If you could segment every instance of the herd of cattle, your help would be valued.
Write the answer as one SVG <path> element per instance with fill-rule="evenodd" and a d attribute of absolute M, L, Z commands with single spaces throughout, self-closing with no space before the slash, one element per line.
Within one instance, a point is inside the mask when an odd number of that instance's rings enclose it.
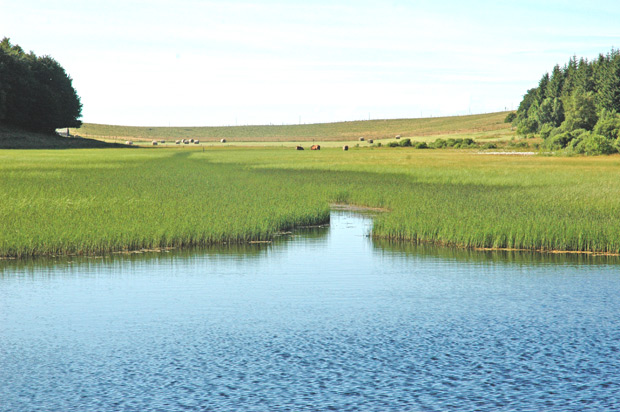
<path fill-rule="evenodd" d="M 196 139 L 180 139 L 175 141 L 175 144 L 179 145 L 182 144 L 200 144 L 200 141 Z M 150 143 L 154 146 L 156 146 L 159 144 L 164 144 L 166 140 L 154 140 Z M 310 150 L 320 150 L 320 145 L 312 145 Z M 305 150 L 301 145 L 297 145 L 295 150 Z M 349 145 L 345 145 L 341 148 L 345 151 L 349 150 Z M 133 145 L 133 141 L 125 141 L 126 145 Z M 368 144 L 372 144 L 375 142 L 371 139 L 367 140 Z M 358 141 L 365 141 L 365 137 L 360 137 Z M 226 139 L 221 139 L 220 142 L 222 143 L 226 143 Z M 400 139 L 402 135 L 396 135 L 395 138 Z"/>
<path fill-rule="evenodd" d="M 182 144 L 200 144 L 200 140 L 196 139 L 178 139 L 180 140 L 175 140 L 175 144 L 179 145 Z M 166 144 L 165 140 L 152 140 L 151 144 L 152 146 L 156 146 L 160 144 Z M 124 143 L 127 145 L 133 145 L 134 143 L 135 142 L 129 140 Z M 226 139 L 221 139 L 220 142 L 222 143 L 226 143 Z"/>

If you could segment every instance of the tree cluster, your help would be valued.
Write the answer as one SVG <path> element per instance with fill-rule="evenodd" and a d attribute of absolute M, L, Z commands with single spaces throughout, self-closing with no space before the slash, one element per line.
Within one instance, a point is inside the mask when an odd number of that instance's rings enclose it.
<path fill-rule="evenodd" d="M 544 139 L 546 148 L 555 150 L 562 149 L 584 154 L 605 154 L 617 152 L 620 146 L 620 50 L 613 50 L 606 55 L 600 55 L 594 62 L 574 57 L 563 67 L 556 65 L 551 73 L 546 73 L 539 82 L 538 87 L 528 90 L 518 108 L 513 124 L 521 135 L 539 134 Z"/>
<path fill-rule="evenodd" d="M 82 125 L 80 119 L 82 106 L 80 99 L 72 85 L 72 79 L 67 74 L 62 66 L 49 56 L 38 57 L 33 52 L 27 53 L 18 45 L 12 45 L 7 37 L 0 42 L 0 124 L 15 126 L 29 130 L 49 133 L 60 127 L 78 127 Z"/>

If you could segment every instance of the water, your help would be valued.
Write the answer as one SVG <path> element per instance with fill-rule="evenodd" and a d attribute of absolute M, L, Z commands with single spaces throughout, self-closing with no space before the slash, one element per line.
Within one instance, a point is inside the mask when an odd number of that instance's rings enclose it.
<path fill-rule="evenodd" d="M 0 262 L 0 411 L 178 411 L 337 411 L 554 410 L 620 410 L 620 265 L 614 260 L 529 254 L 483 253 L 374 242 L 368 237 L 371 219 L 358 214 L 334 211 L 330 227 L 305 230 L 268 245 L 231 246 L 212 250 L 46 261 Z"/>

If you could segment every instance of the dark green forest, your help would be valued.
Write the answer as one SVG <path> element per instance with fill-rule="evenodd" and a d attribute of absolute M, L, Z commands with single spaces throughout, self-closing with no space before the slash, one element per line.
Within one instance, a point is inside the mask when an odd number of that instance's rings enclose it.
<path fill-rule="evenodd" d="M 82 106 L 80 99 L 72 85 L 72 79 L 65 71 L 63 67 L 50 56 L 36 56 L 33 52 L 27 53 L 18 45 L 12 45 L 6 36 L 0 43 L 0 125 L 11 126 L 38 132 L 52 133 L 55 129 L 65 127 L 78 127 L 82 125 L 80 119 Z"/>
<path fill-rule="evenodd" d="M 544 146 L 548 149 L 590 155 L 617 153 L 620 148 L 620 50 L 613 49 L 607 55 L 600 54 L 598 58 L 592 61 L 582 58 L 578 60 L 574 55 L 564 67 L 556 65 L 551 72 L 542 76 L 537 87 L 528 90 L 519 106 L 515 116 L 507 119 L 513 122 L 519 134 L 527 136 L 537 134 L 544 138 Z"/>

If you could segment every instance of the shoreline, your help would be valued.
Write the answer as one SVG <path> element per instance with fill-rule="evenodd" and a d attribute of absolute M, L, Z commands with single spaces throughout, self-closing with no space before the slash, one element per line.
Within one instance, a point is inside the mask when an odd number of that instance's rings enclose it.
<path fill-rule="evenodd" d="M 266 239 L 239 241 L 224 240 L 219 242 L 191 242 L 183 246 L 153 247 L 125 250 L 114 250 L 95 253 L 35 254 L 20 256 L 0 256 L 0 261 L 18 261 L 36 259 L 48 259 L 76 257 L 102 258 L 115 255 L 129 255 L 149 253 L 165 253 L 175 250 L 183 250 L 196 249 L 220 245 L 246 245 L 271 244 L 278 237 L 290 235 L 297 229 L 324 227 L 329 226 L 329 219 L 325 222 L 311 225 L 303 225 L 284 228 L 273 234 L 271 239 Z M 594 257 L 620 257 L 620 253 L 612 252 L 567 250 L 551 250 L 539 248 L 538 249 L 493 247 L 472 247 L 449 243 L 438 240 L 428 240 L 397 238 L 375 235 L 371 233 L 369 237 L 379 240 L 385 240 L 399 243 L 422 244 L 433 245 L 438 247 L 483 252 L 508 252 L 531 253 L 555 255 L 586 255 Z M 381 213 L 390 212 L 391 209 L 340 203 L 329 203 L 330 211 L 346 211 L 356 213 Z"/>

